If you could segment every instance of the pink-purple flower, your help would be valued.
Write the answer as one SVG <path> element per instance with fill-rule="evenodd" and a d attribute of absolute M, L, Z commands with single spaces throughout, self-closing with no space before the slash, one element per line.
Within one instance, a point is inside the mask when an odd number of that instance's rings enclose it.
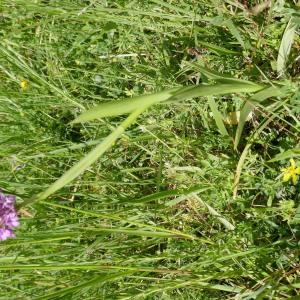
<path fill-rule="evenodd" d="M 15 237 L 15 235 L 13 231 L 13 228 L 18 226 L 19 224 L 19 220 L 14 204 L 15 206 L 16 197 L 12 195 L 7 195 L 3 194 L 0 190 L 0 241 L 5 240 L 9 238 Z"/>

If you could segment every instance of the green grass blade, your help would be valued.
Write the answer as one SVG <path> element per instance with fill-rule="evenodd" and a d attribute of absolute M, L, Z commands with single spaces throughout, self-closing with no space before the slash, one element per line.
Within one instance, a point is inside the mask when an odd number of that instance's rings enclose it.
<path fill-rule="evenodd" d="M 254 94 L 251 98 L 252 101 L 261 102 L 269 98 L 273 97 L 277 97 L 284 96 L 285 94 L 285 92 L 280 88 L 276 86 L 272 85 Z"/>
<path fill-rule="evenodd" d="M 221 95 L 229 94 L 234 93 L 249 93 L 258 91 L 264 88 L 264 86 L 256 84 L 251 82 L 235 79 L 221 79 L 217 84 L 211 85 L 202 85 L 194 87 L 187 87 L 182 89 L 176 93 L 172 99 L 174 101 L 181 101 L 186 99 L 190 99 L 196 97 L 206 96 Z"/>
<path fill-rule="evenodd" d="M 142 108 L 136 110 L 128 116 L 126 120 L 120 125 L 108 136 L 95 148 L 76 164 L 51 185 L 43 192 L 34 199 L 30 199 L 22 205 L 24 205 L 36 201 L 40 200 L 45 199 L 69 183 L 83 172 L 101 156 L 106 152 L 125 131 L 131 124 L 135 122 L 139 115 L 146 110 L 147 106 L 142 106 Z"/>
<path fill-rule="evenodd" d="M 216 217 L 220 223 L 222 223 L 226 229 L 231 230 L 235 230 L 235 226 L 222 216 L 216 210 L 201 199 L 198 195 L 194 194 L 193 193 L 193 198 L 195 198 L 200 203 L 207 208 L 207 209 L 211 215 Z"/>
<path fill-rule="evenodd" d="M 179 238 L 178 234 L 166 232 L 153 231 L 147 230 L 141 230 L 124 228 L 120 227 L 121 228 L 108 228 L 102 227 L 92 228 L 88 227 L 86 228 L 82 228 L 83 231 L 98 233 L 114 233 L 118 234 L 118 233 L 122 234 L 138 236 L 146 237 L 161 238 Z"/>
<path fill-rule="evenodd" d="M 283 34 L 280 46 L 277 59 L 277 71 L 279 75 L 279 76 L 283 76 L 285 74 L 287 62 L 288 62 L 288 58 L 294 39 L 295 32 L 298 26 L 294 21 L 293 23 L 293 19 L 292 17 L 289 21 Z"/>
<path fill-rule="evenodd" d="M 114 101 L 111 101 L 107 103 L 102 104 L 87 111 L 83 113 L 78 117 L 70 123 L 75 123 L 84 122 L 95 119 L 100 118 L 111 116 L 115 116 L 129 113 L 141 107 L 141 105 L 153 105 L 153 104 L 168 100 L 172 96 L 174 92 L 181 88 L 175 88 L 149 95 L 144 95 L 126 99 Z"/>
<path fill-rule="evenodd" d="M 243 106 L 241 111 L 240 116 L 238 123 L 238 126 L 236 132 L 234 143 L 234 149 L 237 150 L 238 144 L 239 144 L 243 129 L 246 122 L 250 113 L 251 113 L 254 107 L 254 106 L 251 102 L 247 101 L 246 101 Z"/>
<path fill-rule="evenodd" d="M 212 25 L 219 26 L 223 26 L 227 27 L 227 28 L 233 37 L 235 37 L 235 38 L 243 48 L 245 48 L 245 44 L 243 39 L 238 28 L 235 25 L 232 20 L 227 18 L 223 18 L 221 15 L 210 20 L 210 22 Z"/>
<path fill-rule="evenodd" d="M 171 274 L 190 275 L 189 271 L 174 270 L 168 269 L 158 269 L 150 267 L 142 266 L 143 267 L 135 266 L 116 266 L 105 264 L 100 264 L 99 262 L 87 263 L 81 264 L 71 264 L 73 263 L 67 264 L 38 264 L 18 265 L 14 264 L 10 265 L 0 265 L 0 271 L 11 270 L 39 270 L 43 271 L 60 270 L 102 270 L 100 271 L 107 270 L 126 270 L 136 272 L 151 272 L 164 274 Z"/>
<path fill-rule="evenodd" d="M 232 20 L 227 20 L 223 22 L 223 25 L 227 27 L 230 32 L 236 39 L 245 50 L 245 44 L 243 39 L 238 28 L 235 25 Z"/>
<path fill-rule="evenodd" d="M 117 101 L 113 101 L 100 105 L 85 112 L 75 119 L 72 123 L 84 122 L 98 118 L 120 115 L 128 113 L 144 105 L 151 105 L 169 100 L 176 101 L 181 101 L 196 97 L 204 96 L 221 95 L 233 93 L 248 93 L 257 91 L 263 89 L 263 86 L 249 81 L 234 79 L 222 79 L 222 82 L 212 85 L 204 85 L 175 88 L 165 91 L 153 94 Z"/>
<path fill-rule="evenodd" d="M 120 278 L 124 277 L 133 273 L 135 272 L 133 271 L 128 271 L 124 272 L 118 272 L 115 274 L 102 275 L 94 277 L 93 279 L 86 281 L 75 286 L 70 287 L 66 288 L 62 288 L 61 290 L 39 297 L 34 298 L 34 300 L 36 300 L 58 299 L 58 297 L 64 297 L 70 293 L 79 292 L 87 288 L 92 288 L 96 287 L 101 284 Z"/>
<path fill-rule="evenodd" d="M 300 156 L 300 148 L 293 148 L 278 154 L 273 158 L 270 160 L 269 161 L 269 162 L 273 162 L 282 160 L 298 156 Z"/>
<path fill-rule="evenodd" d="M 213 44 L 198 40 L 198 42 L 197 43 L 207 48 L 213 52 L 218 55 L 241 55 L 241 52 L 239 52 L 227 49 L 223 47 L 218 46 Z"/>
<path fill-rule="evenodd" d="M 189 195 L 190 193 L 197 192 L 203 192 L 211 188 L 207 187 L 203 187 L 203 185 L 195 185 L 190 188 L 186 189 L 176 189 L 159 192 L 153 194 L 147 195 L 137 199 L 121 200 L 120 202 L 139 204 L 147 203 L 148 202 L 155 201 L 168 198 L 174 196 L 178 196 Z"/>
<path fill-rule="evenodd" d="M 201 72 L 203 74 L 207 77 L 211 79 L 224 79 L 229 78 L 227 79 L 232 79 L 232 77 L 228 74 L 222 74 L 215 71 L 209 69 L 200 64 L 197 64 L 197 70 L 198 68 Z"/>
<path fill-rule="evenodd" d="M 217 126 L 219 131 L 223 136 L 227 136 L 229 135 L 223 121 L 223 118 L 217 107 L 217 105 L 213 97 L 208 97 L 208 103 L 212 112 L 214 120 L 215 120 Z"/>

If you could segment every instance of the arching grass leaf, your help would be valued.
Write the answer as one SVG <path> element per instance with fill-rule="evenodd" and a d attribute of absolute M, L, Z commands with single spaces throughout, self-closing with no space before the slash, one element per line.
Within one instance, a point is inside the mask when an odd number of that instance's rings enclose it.
<path fill-rule="evenodd" d="M 149 95 L 134 97 L 134 98 L 108 102 L 93 108 L 85 112 L 75 119 L 72 123 L 86 122 L 94 119 L 125 114 L 133 111 L 145 105 L 152 105 L 169 100 L 172 101 L 181 101 L 197 97 L 204 96 L 221 95 L 233 93 L 248 93 L 255 92 L 264 88 L 264 86 L 248 81 L 230 78 L 232 79 L 220 79 L 215 85 L 204 85 L 175 88 Z"/>
<path fill-rule="evenodd" d="M 288 62 L 288 58 L 294 39 L 295 32 L 298 26 L 294 21 L 293 23 L 293 19 L 292 17 L 289 21 L 283 34 L 280 46 L 277 59 L 277 71 L 279 75 L 279 76 L 283 76 L 285 74 L 286 66 Z"/>

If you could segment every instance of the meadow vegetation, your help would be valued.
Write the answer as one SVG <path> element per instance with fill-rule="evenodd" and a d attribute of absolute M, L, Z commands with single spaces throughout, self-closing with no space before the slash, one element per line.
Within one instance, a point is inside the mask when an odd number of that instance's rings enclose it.
<path fill-rule="evenodd" d="M 300 102 L 299 82 L 300 60 L 300 3 L 296 1 L 176 0 L 115 0 L 1 0 L 0 5 L 0 188 L 5 195 L 16 195 L 20 224 L 15 232 L 16 238 L 0 242 L 0 299 L 244 299 L 300 299 L 300 228 L 300 139 Z"/>

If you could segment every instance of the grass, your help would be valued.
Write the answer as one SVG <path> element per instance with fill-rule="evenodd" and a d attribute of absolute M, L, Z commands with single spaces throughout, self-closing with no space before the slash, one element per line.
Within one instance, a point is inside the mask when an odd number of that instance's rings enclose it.
<path fill-rule="evenodd" d="M 49 0 L 43 1 L 3 0 L 0 4 L 0 118 L 0 187 L 6 194 L 16 194 L 21 223 L 16 232 L 17 237 L 0 243 L 0 299 L 296 299 L 300 297 L 299 226 L 299 183 L 282 182 L 281 169 L 287 167 L 292 156 L 299 165 L 299 6 L 293 1 L 271 1 L 270 6 L 256 6 L 259 1 L 115 1 Z"/>

